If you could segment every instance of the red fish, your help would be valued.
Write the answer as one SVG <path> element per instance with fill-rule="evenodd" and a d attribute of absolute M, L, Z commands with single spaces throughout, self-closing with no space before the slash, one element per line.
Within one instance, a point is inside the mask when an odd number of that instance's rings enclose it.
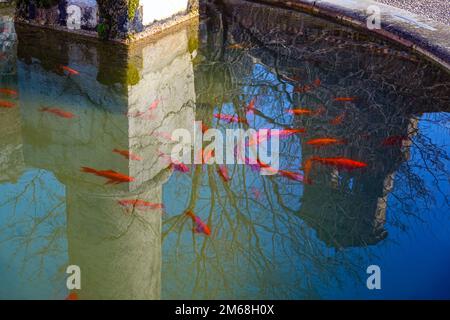
<path fill-rule="evenodd" d="M 336 144 L 345 144 L 345 141 L 341 139 L 331 138 L 319 138 L 317 139 L 313 139 L 306 142 L 308 145 L 316 147 L 326 146 Z"/>
<path fill-rule="evenodd" d="M 407 136 L 390 136 L 383 140 L 382 145 L 386 147 L 391 146 L 400 146 L 404 143 L 402 142 L 409 139 L 408 138 Z"/>
<path fill-rule="evenodd" d="M 119 154 L 126 158 L 126 159 L 138 161 L 142 161 L 142 159 L 141 157 L 130 152 L 131 151 L 123 150 L 113 149 L 112 153 L 113 152 Z"/>
<path fill-rule="evenodd" d="M 64 299 L 70 301 L 74 301 L 79 300 L 78 294 L 76 292 L 72 292 Z"/>
<path fill-rule="evenodd" d="M 208 152 L 206 154 L 203 149 L 203 152 L 202 150 L 203 159 L 203 163 L 208 163 L 209 160 L 213 157 L 215 157 L 215 150 L 213 149 Z"/>
<path fill-rule="evenodd" d="M 40 109 L 40 112 L 45 112 L 50 113 L 62 118 L 70 119 L 75 117 L 76 116 L 72 113 L 58 108 L 53 108 L 45 107 Z"/>
<path fill-rule="evenodd" d="M 221 178 L 224 182 L 227 182 L 231 180 L 229 176 L 228 169 L 226 165 L 220 165 L 217 170 L 218 173 Z"/>
<path fill-rule="evenodd" d="M 195 226 L 193 229 L 193 232 L 196 233 L 202 233 L 208 236 L 211 234 L 211 231 L 207 224 L 205 223 L 191 211 L 187 211 L 185 214 L 191 218 Z"/>
<path fill-rule="evenodd" d="M 237 116 L 228 115 L 220 114 L 214 114 L 214 117 L 218 119 L 223 120 L 229 123 L 243 123 L 248 124 L 247 119 L 240 118 Z"/>
<path fill-rule="evenodd" d="M 62 70 L 66 71 L 69 75 L 79 75 L 79 72 L 67 66 L 62 66 L 62 65 L 60 66 Z"/>
<path fill-rule="evenodd" d="M 15 103 L 7 101 L 0 101 L 0 107 L 2 108 L 6 108 L 8 109 L 13 108 L 17 105 Z"/>
<path fill-rule="evenodd" d="M 282 176 L 287 178 L 291 180 L 302 182 L 304 181 L 304 177 L 302 174 L 289 171 L 284 170 L 280 170 L 279 173 Z"/>
<path fill-rule="evenodd" d="M 308 184 L 312 184 L 312 180 L 309 178 L 312 167 L 313 162 L 317 162 L 326 165 L 348 170 L 352 170 L 367 167 L 367 164 L 363 162 L 352 160 L 352 159 L 336 157 L 337 158 L 328 158 L 312 157 L 305 161 L 304 170 L 304 182 Z"/>
<path fill-rule="evenodd" d="M 255 136 L 251 138 L 247 145 L 248 146 L 252 146 L 260 143 L 266 140 L 270 137 L 278 137 L 283 138 L 288 137 L 295 134 L 302 133 L 306 133 L 306 129 L 284 129 L 280 130 L 269 130 L 266 135 L 261 135 L 259 131 Z"/>
<path fill-rule="evenodd" d="M 138 199 L 132 199 L 128 200 L 119 200 L 118 203 L 122 206 L 128 208 L 135 208 L 138 210 L 147 210 L 164 209 L 164 204 L 158 203 L 153 203 L 146 201 Z"/>
<path fill-rule="evenodd" d="M 254 114 L 256 109 L 255 105 L 256 103 L 256 98 L 255 98 L 253 99 L 252 99 L 246 109 L 246 113 L 249 114 L 247 115 Z"/>
<path fill-rule="evenodd" d="M 333 158 L 327 158 L 313 157 L 309 160 L 316 162 L 326 165 L 332 166 L 344 169 L 349 170 L 357 169 L 367 167 L 367 163 L 362 162 L 353 160 L 348 158 L 337 157 Z"/>
<path fill-rule="evenodd" d="M 158 99 L 156 100 L 149 106 L 148 111 L 150 111 L 155 110 L 158 106 L 160 102 L 160 100 Z"/>
<path fill-rule="evenodd" d="M 92 168 L 86 167 L 82 167 L 82 172 L 89 173 L 108 179 L 107 183 L 105 184 L 114 184 L 127 183 L 131 182 L 135 180 L 135 178 L 122 174 L 112 170 L 97 170 Z"/>
<path fill-rule="evenodd" d="M 184 164 L 178 161 L 172 160 L 172 158 L 168 155 L 165 154 L 160 151 L 159 152 L 159 156 L 166 160 L 166 161 L 170 163 L 169 166 L 169 167 L 174 169 L 174 170 L 179 172 L 186 173 L 190 171 L 189 167 L 188 167 Z"/>
<path fill-rule="evenodd" d="M 344 113 L 342 113 L 342 114 L 338 116 L 330 121 L 330 124 L 334 125 L 338 125 L 342 124 L 342 123 L 345 118 L 346 114 Z"/>
<path fill-rule="evenodd" d="M 6 88 L 1 88 L 0 91 L 1 94 L 3 94 L 11 96 L 17 96 L 18 94 L 19 93 L 15 90 L 10 89 Z"/>
<path fill-rule="evenodd" d="M 334 98 L 334 101 L 339 102 L 351 102 L 356 100 L 358 98 L 354 97 L 338 97 Z"/>
<path fill-rule="evenodd" d="M 323 110 L 325 109 L 321 108 L 317 110 L 316 111 L 307 109 L 293 109 L 286 111 L 290 114 L 295 115 L 312 115 L 310 116 L 322 114 L 325 111 Z"/>
<path fill-rule="evenodd" d="M 206 125 L 202 123 L 201 126 L 201 130 L 204 135 L 209 129 L 210 128 Z"/>
<path fill-rule="evenodd" d="M 256 200 L 259 200 L 261 195 L 261 193 L 256 187 L 252 187 L 251 190 L 252 193 Z"/>
<path fill-rule="evenodd" d="M 316 87 L 319 87 L 321 84 L 321 80 L 318 78 L 313 82 Z"/>

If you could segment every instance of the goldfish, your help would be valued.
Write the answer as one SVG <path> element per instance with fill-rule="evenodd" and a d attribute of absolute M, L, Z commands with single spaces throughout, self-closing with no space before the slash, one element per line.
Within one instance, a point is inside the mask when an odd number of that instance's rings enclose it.
<path fill-rule="evenodd" d="M 130 152 L 126 150 L 123 150 L 113 149 L 112 153 L 113 152 L 119 154 L 126 158 L 126 159 L 138 161 L 142 161 L 142 159 L 141 157 Z"/>
<path fill-rule="evenodd" d="M 313 86 L 309 85 L 306 85 L 302 86 L 298 86 L 294 88 L 294 92 L 297 93 L 305 93 L 310 91 L 313 90 Z"/>
<path fill-rule="evenodd" d="M 282 176 L 287 178 L 291 180 L 302 182 L 304 181 L 304 177 L 302 174 L 289 171 L 284 170 L 280 170 L 279 173 Z"/>
<path fill-rule="evenodd" d="M 153 203 L 138 199 L 132 199 L 128 200 L 119 200 L 118 203 L 122 206 L 128 208 L 135 208 L 139 210 L 145 210 L 150 209 L 148 210 L 160 209 L 164 209 L 164 204 L 158 203 Z"/>
<path fill-rule="evenodd" d="M 334 101 L 339 102 L 351 102 L 356 100 L 358 98 L 354 97 L 338 97 L 334 98 Z"/>
<path fill-rule="evenodd" d="M 203 156 L 203 163 L 208 163 L 209 160 L 213 157 L 215 157 L 215 150 L 213 149 L 211 150 L 207 153 L 206 154 L 203 150 L 202 152 Z"/>
<path fill-rule="evenodd" d="M 304 93 L 308 92 L 312 90 L 316 87 L 318 87 L 321 85 L 321 81 L 318 77 L 312 84 L 301 86 L 296 86 L 298 87 L 294 88 L 294 92 L 299 93 Z"/>
<path fill-rule="evenodd" d="M 240 118 L 237 116 L 228 115 L 220 114 L 214 114 L 214 117 L 221 120 L 227 121 L 229 123 L 233 123 L 231 122 L 238 123 L 243 123 L 248 124 L 247 119 Z"/>
<path fill-rule="evenodd" d="M 337 125 L 342 124 L 342 123 L 345 118 L 346 114 L 344 113 L 342 113 L 342 114 L 338 116 L 330 121 L 330 124 L 335 125 Z"/>
<path fill-rule="evenodd" d="M 75 292 L 71 292 L 65 299 L 65 300 L 72 301 L 79 300 L 78 294 Z"/>
<path fill-rule="evenodd" d="M 386 147 L 389 146 L 401 146 L 403 142 L 403 141 L 408 140 L 408 137 L 406 136 L 389 136 L 391 137 L 387 137 L 382 143 L 382 145 Z"/>
<path fill-rule="evenodd" d="M 175 141 L 172 137 L 172 135 L 166 132 L 156 132 L 152 133 L 152 135 L 163 138 L 163 139 L 174 142 Z"/>
<path fill-rule="evenodd" d="M 313 82 L 315 86 L 319 87 L 321 84 L 321 80 L 318 78 Z"/>
<path fill-rule="evenodd" d="M 0 91 L 1 94 L 3 94 L 11 96 L 17 96 L 18 94 L 19 93 L 15 90 L 10 89 L 6 88 L 1 88 Z"/>
<path fill-rule="evenodd" d="M 185 214 L 192 219 L 193 222 L 195 226 L 193 229 L 193 232 L 196 233 L 202 233 L 208 236 L 211 234 L 211 231 L 207 224 L 205 223 L 191 211 L 187 211 Z"/>
<path fill-rule="evenodd" d="M 229 49 L 248 49 L 249 47 L 249 46 L 245 44 L 235 43 L 236 44 L 232 44 L 227 47 Z"/>
<path fill-rule="evenodd" d="M 256 98 L 252 99 L 246 109 L 246 113 L 249 114 L 254 114 L 256 109 L 255 105 L 256 103 Z"/>
<path fill-rule="evenodd" d="M 190 171 L 189 167 L 188 167 L 184 164 L 180 162 L 173 160 L 172 159 L 170 156 L 165 154 L 160 151 L 159 152 L 159 156 L 166 160 L 166 161 L 170 163 L 169 166 L 169 168 L 171 168 L 179 172 L 186 173 Z"/>
<path fill-rule="evenodd" d="M 7 101 L 0 101 L 0 108 L 6 108 L 8 109 L 13 108 L 17 105 L 15 103 Z"/>
<path fill-rule="evenodd" d="M 254 187 L 253 188 L 252 186 L 251 191 L 256 200 L 259 200 L 260 199 L 261 193 L 258 188 Z"/>
<path fill-rule="evenodd" d="M 158 106 L 160 102 L 160 101 L 161 100 L 157 99 L 149 106 L 148 111 L 150 111 L 155 110 Z"/>
<path fill-rule="evenodd" d="M 58 108 L 53 108 L 45 107 L 40 109 L 40 112 L 44 112 L 51 113 L 62 118 L 70 119 L 75 117 L 76 116 L 72 113 Z"/>
<path fill-rule="evenodd" d="M 228 169 L 227 166 L 223 165 L 220 165 L 217 170 L 218 173 L 220 177 L 221 177 L 224 182 L 227 182 L 231 180 L 228 173 Z"/>
<path fill-rule="evenodd" d="M 202 123 L 201 126 L 201 130 L 204 135 L 209 129 L 210 128 L 206 125 Z"/>
<path fill-rule="evenodd" d="M 326 146 L 336 144 L 344 144 L 345 142 L 345 141 L 341 139 L 331 138 L 320 138 L 316 139 L 313 139 L 306 142 L 308 145 L 316 147 Z"/>
<path fill-rule="evenodd" d="M 260 143 L 266 140 L 270 137 L 277 137 L 284 138 L 299 133 L 306 133 L 306 129 L 284 129 L 280 130 L 269 130 L 266 135 L 261 135 L 259 131 L 254 137 L 253 136 L 247 144 L 247 146 L 252 146 Z"/>
<path fill-rule="evenodd" d="M 131 182 L 135 180 L 135 178 L 122 174 L 112 170 L 97 170 L 92 168 L 86 167 L 82 167 L 81 171 L 86 173 L 90 173 L 104 178 L 108 179 L 107 183 L 105 184 L 114 184 L 127 183 Z"/>
<path fill-rule="evenodd" d="M 319 109 L 315 111 L 307 109 L 303 109 L 299 108 L 301 109 L 292 109 L 287 111 L 287 113 L 294 115 L 308 115 L 312 116 L 321 114 L 325 111 L 324 110 L 323 108 L 319 108 Z"/>
<path fill-rule="evenodd" d="M 62 70 L 67 72 L 70 75 L 79 75 L 79 72 L 67 66 L 62 66 L 62 65 L 60 66 Z"/>

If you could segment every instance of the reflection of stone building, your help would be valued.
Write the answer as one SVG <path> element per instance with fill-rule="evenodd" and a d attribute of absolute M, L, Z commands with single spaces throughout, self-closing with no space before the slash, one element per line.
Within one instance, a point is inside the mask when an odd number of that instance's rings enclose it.
<path fill-rule="evenodd" d="M 167 162 L 160 158 L 158 152 L 170 153 L 169 141 L 152 133 L 157 131 L 170 133 L 177 128 L 191 129 L 194 120 L 195 104 L 194 81 L 189 44 L 192 34 L 184 27 L 153 42 L 129 49 L 98 44 L 69 40 L 58 34 L 44 33 L 31 33 L 25 28 L 18 28 L 19 45 L 18 52 L 18 84 L 20 95 L 20 108 L 10 109 L 0 120 L 8 122 L 1 126 L 2 136 L 8 137 L 7 143 L 11 144 L 11 135 L 18 136 L 15 146 L 3 145 L 0 161 L 2 172 L 1 180 L 16 180 L 18 174 L 3 177 L 3 171 L 12 175 L 11 164 L 20 170 L 25 167 L 42 169 L 52 172 L 65 187 L 68 230 L 69 264 L 80 265 L 82 272 L 82 289 L 79 296 L 83 299 L 159 299 L 161 286 L 161 210 L 129 214 L 118 204 L 118 200 L 141 198 L 154 203 L 162 203 L 162 186 L 171 174 Z M 82 166 L 105 170 L 111 169 L 136 178 L 131 184 L 104 185 L 104 179 L 80 172 Z M 39 112 L 44 106 L 61 108 L 76 115 L 74 119 L 65 119 Z M 142 157 L 142 161 L 128 160 L 114 153 L 113 149 L 129 150 Z M 79 76 L 67 76 L 61 69 L 61 65 L 68 65 L 80 72 Z M 155 110 L 148 112 L 149 106 L 158 98 L 161 102 Z M 140 113 L 148 113 L 149 117 L 136 117 Z M 4 150 L 12 150 L 7 155 Z"/>
<path fill-rule="evenodd" d="M 348 144 L 314 150 L 302 141 L 302 160 L 312 156 L 331 157 L 346 157 L 370 163 L 370 174 L 356 170 L 349 172 L 318 165 L 313 171 L 316 184 L 305 185 L 298 216 L 316 230 L 318 237 L 328 245 L 335 247 L 364 246 L 378 243 L 388 235 L 385 229 L 387 198 L 393 187 L 395 173 L 408 156 L 408 149 L 399 145 L 388 148 L 379 147 L 387 136 L 408 136 L 414 132 L 415 111 L 424 109 L 415 96 L 415 91 L 423 90 L 422 77 L 408 78 L 408 83 L 399 83 L 405 78 L 399 78 L 396 71 L 401 60 L 405 74 L 413 74 L 417 71 L 416 58 L 410 54 L 350 29 L 304 14 L 257 4 L 232 0 L 225 0 L 222 9 L 215 12 L 214 6 L 204 7 L 208 12 L 208 20 L 204 25 L 209 28 L 207 34 L 222 41 L 225 49 L 220 56 L 224 69 L 229 68 L 234 76 L 247 69 L 239 63 L 251 65 L 258 64 L 276 79 L 280 79 L 280 88 L 297 85 L 293 78 L 299 78 L 302 85 L 309 85 L 319 78 L 323 85 L 311 92 L 291 94 L 294 106 L 302 107 L 325 106 L 323 117 L 297 117 L 289 126 L 306 128 L 309 138 L 334 137 L 346 139 Z M 357 108 L 343 104 L 332 103 L 335 96 L 358 96 Z M 344 109 L 346 113 L 346 126 L 331 125 L 330 120 L 342 114 Z M 226 50 L 231 43 L 239 43 L 241 50 Z M 355 73 L 361 73 L 357 80 L 342 81 Z M 408 90 L 399 94 L 393 90 L 397 85 Z M 207 72 L 196 74 L 196 79 L 208 76 Z M 253 70 L 249 70 L 241 79 L 248 77 Z M 245 90 L 233 88 L 239 93 Z M 436 111 L 443 107 L 435 105 Z M 360 91 L 363 81 L 364 92 Z"/>

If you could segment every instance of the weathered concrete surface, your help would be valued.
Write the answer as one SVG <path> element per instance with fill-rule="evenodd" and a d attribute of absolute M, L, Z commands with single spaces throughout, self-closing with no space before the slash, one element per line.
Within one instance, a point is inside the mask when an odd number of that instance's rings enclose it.
<path fill-rule="evenodd" d="M 431 19 L 450 25 L 450 1 L 446 0 L 386 0 L 376 0 L 379 2 L 389 5 L 394 6 Z"/>
<path fill-rule="evenodd" d="M 350 25 L 365 29 L 372 32 L 400 43 L 410 48 L 439 63 L 450 71 L 450 30 L 448 25 L 433 20 L 426 17 L 414 14 L 408 11 L 374 1 L 370 0 L 261 0 L 246 0 L 246 1 L 262 3 L 297 10 L 304 11 L 316 15 L 333 19 L 341 23 Z M 367 9 L 371 6 L 376 6 L 380 9 L 381 19 L 381 29 L 368 30 L 368 19 L 371 14 Z"/>

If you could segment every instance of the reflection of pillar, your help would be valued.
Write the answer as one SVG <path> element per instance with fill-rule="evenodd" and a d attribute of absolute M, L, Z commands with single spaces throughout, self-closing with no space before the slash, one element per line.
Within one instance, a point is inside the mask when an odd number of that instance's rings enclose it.
<path fill-rule="evenodd" d="M 23 152 L 22 147 L 21 116 L 17 98 L 12 97 L 1 99 L 16 105 L 12 108 L 0 108 L 0 181 L 15 181 L 19 178 L 24 166 Z M 14 27 L 14 23 L 10 17 L 0 17 L 0 27 L 2 31 L 0 34 L 0 74 L 1 78 L 0 87 L 17 90 L 17 72 L 16 68 L 17 46 L 17 38 Z"/>
<path fill-rule="evenodd" d="M 39 47 L 42 39 L 30 36 L 24 28 L 20 33 L 21 44 L 19 68 L 20 94 L 21 105 L 27 112 L 22 113 L 24 128 L 24 153 L 28 166 L 52 171 L 66 187 L 67 226 L 70 263 L 81 267 L 82 289 L 79 293 L 81 299 L 156 299 L 160 298 L 161 278 L 161 210 L 150 210 L 129 214 L 118 204 L 119 200 L 141 199 L 153 203 L 162 203 L 162 186 L 171 173 L 167 161 L 161 161 L 158 152 L 170 153 L 172 143 L 154 132 L 165 133 L 170 136 L 173 130 L 180 128 L 192 130 L 195 110 L 194 76 L 189 45 L 192 40 L 186 27 L 161 37 L 151 43 L 127 50 L 114 50 L 108 45 L 84 42 L 72 42 L 60 36 L 41 35 L 46 39 L 46 50 L 54 55 L 50 58 L 37 49 L 28 51 L 27 48 Z M 114 170 L 136 178 L 131 184 L 105 185 L 105 179 L 81 172 L 80 168 L 85 166 L 103 170 Z M 70 119 L 63 119 L 38 111 L 43 106 L 54 106 L 71 112 L 77 116 Z M 60 72 L 60 61 L 78 70 L 80 75 L 68 76 Z M 114 153 L 112 149 L 129 150 L 143 159 L 138 161 Z M 148 109 L 156 99 L 161 101 L 153 110 Z M 119 76 L 111 77 L 115 72 Z"/>
<path fill-rule="evenodd" d="M 162 185 L 158 185 L 138 195 L 126 194 L 119 196 L 108 193 L 84 193 L 75 186 L 69 185 L 67 189 L 67 202 L 69 257 L 69 263 L 81 267 L 81 274 L 82 288 L 79 294 L 81 299 L 159 299 L 161 288 L 161 210 L 138 211 L 128 214 L 118 203 L 118 199 L 139 197 L 155 203 L 162 203 Z"/>

